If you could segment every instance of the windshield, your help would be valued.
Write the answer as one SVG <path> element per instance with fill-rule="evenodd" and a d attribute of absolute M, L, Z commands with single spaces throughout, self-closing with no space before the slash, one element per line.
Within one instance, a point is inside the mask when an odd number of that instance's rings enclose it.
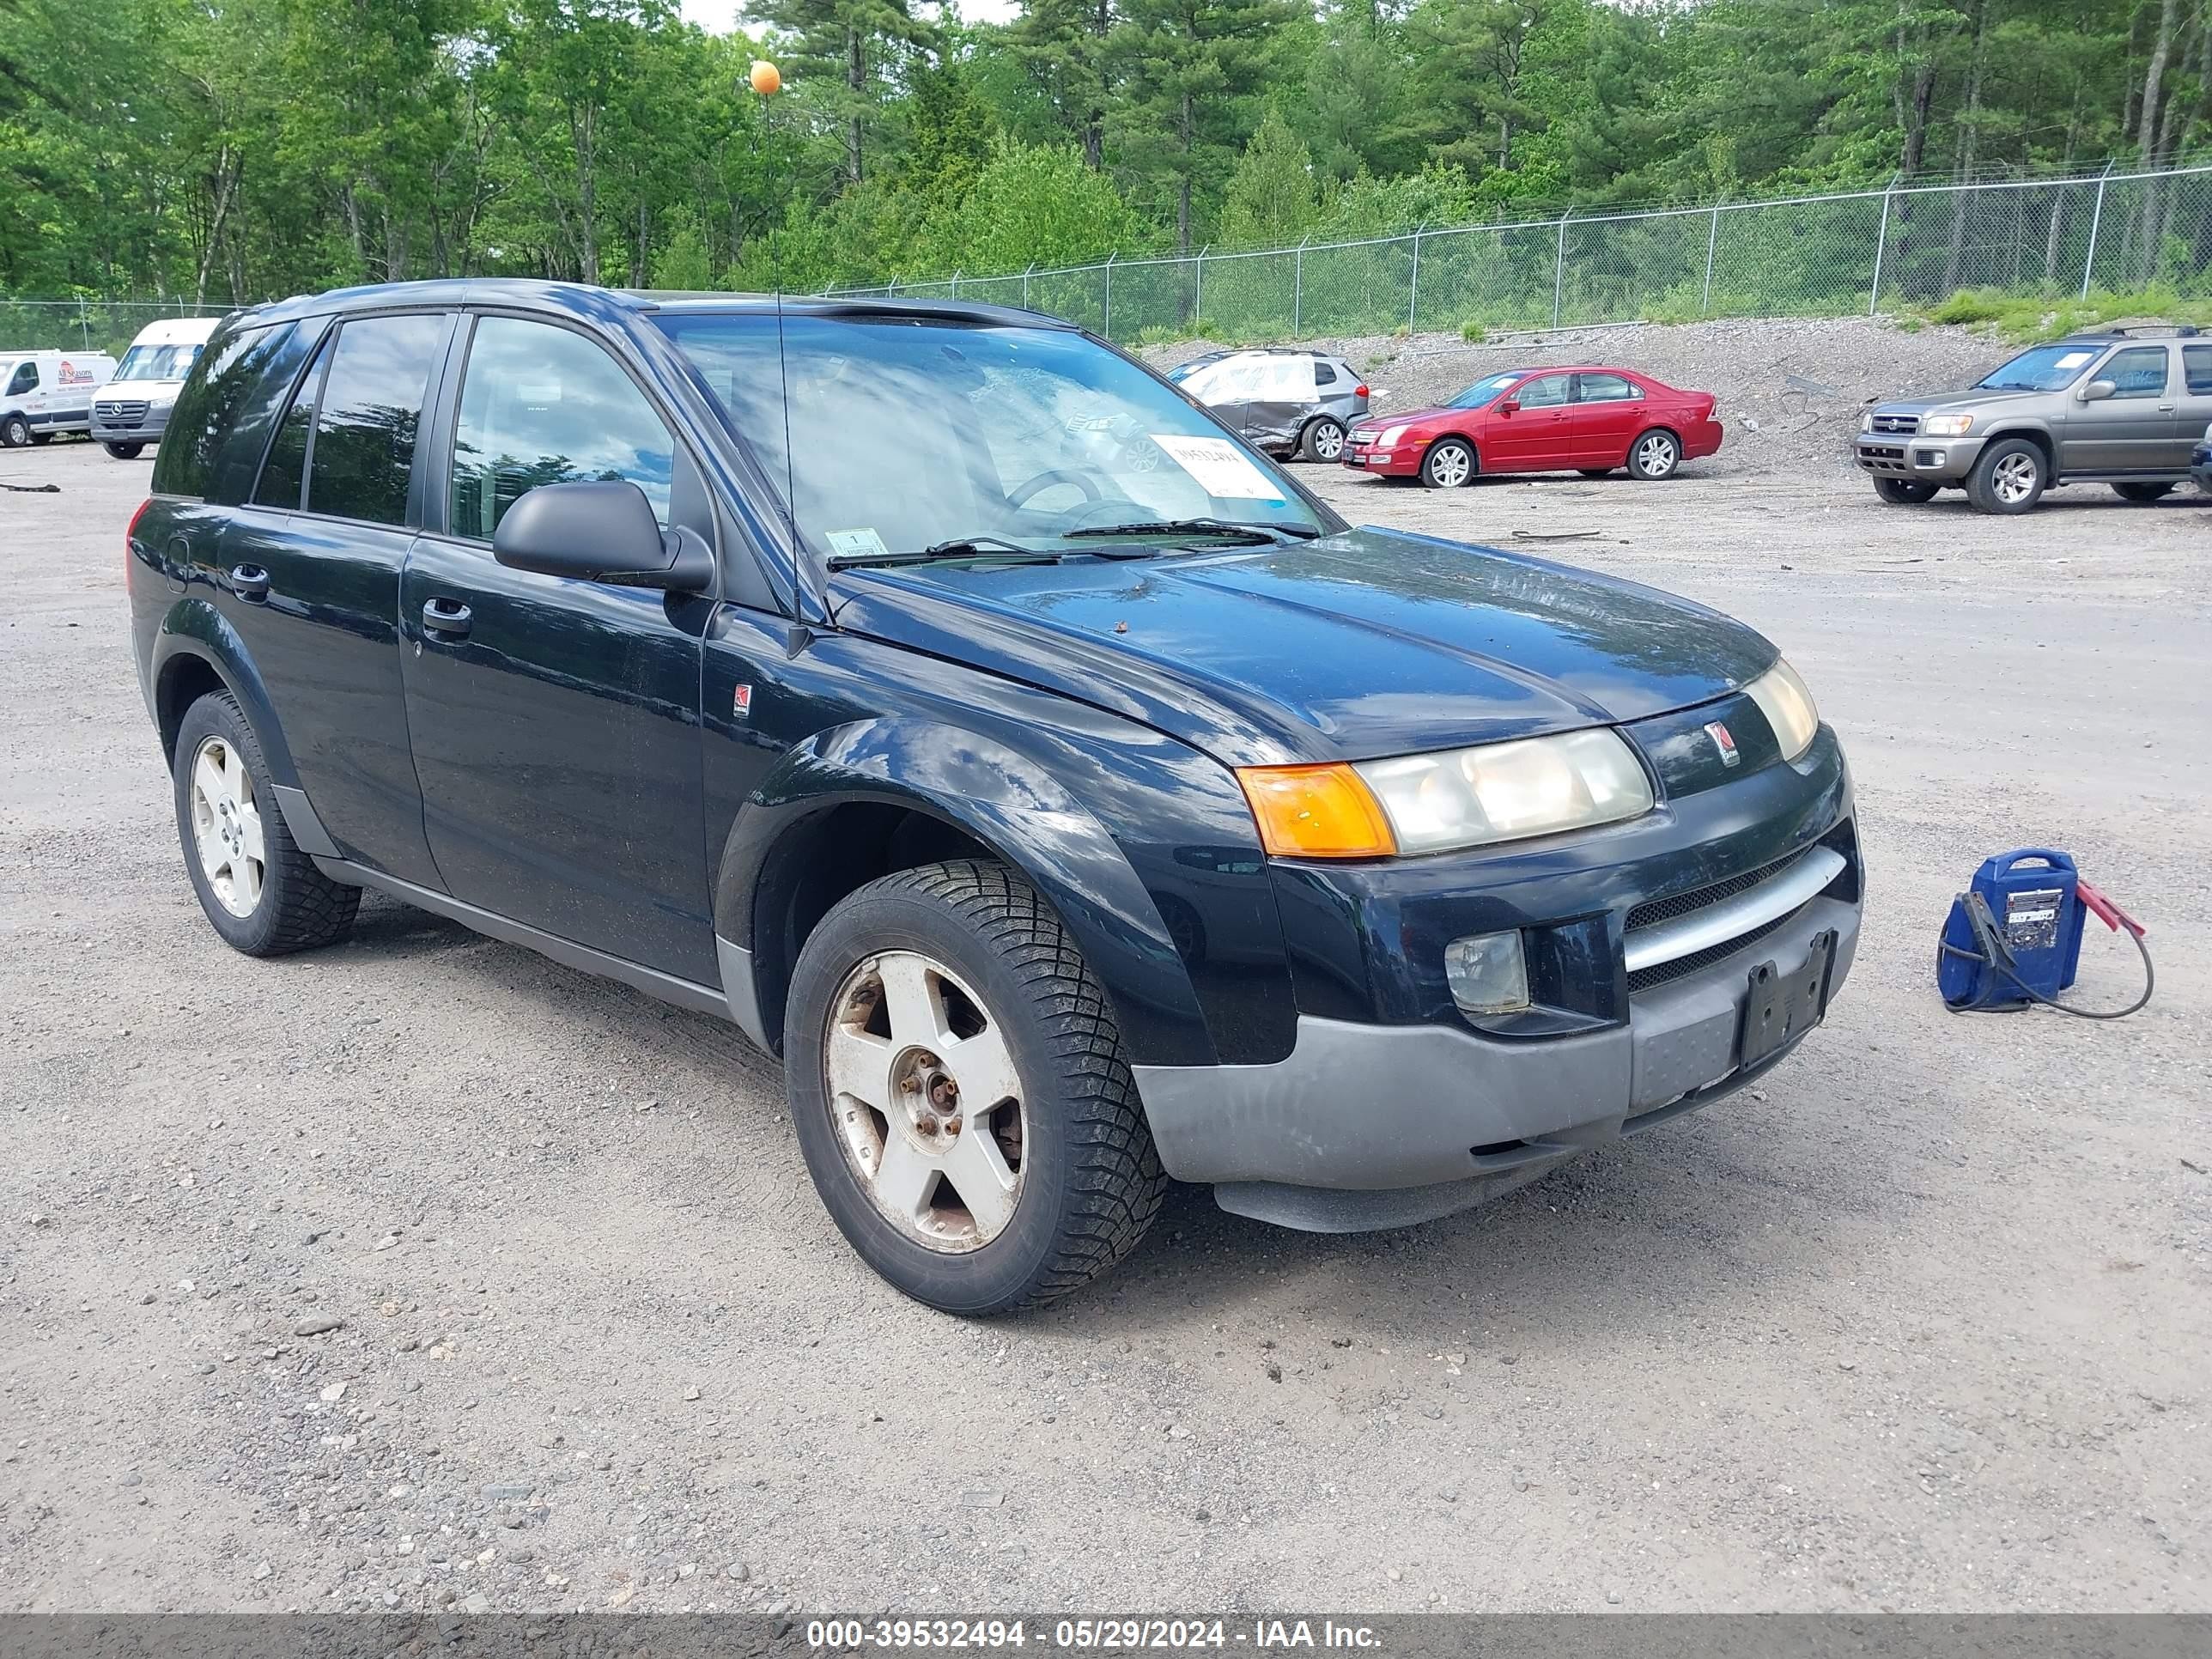
<path fill-rule="evenodd" d="M 2055 392 L 2071 385 L 2099 356 L 2100 347 L 2063 343 L 2034 348 L 2018 356 L 1977 382 L 1974 389 Z"/>
<path fill-rule="evenodd" d="M 118 381 L 167 381 L 184 380 L 204 348 L 198 343 L 154 344 L 135 344 L 125 353 L 112 378 Z"/>
<path fill-rule="evenodd" d="M 1456 409 L 1475 409 L 1484 407 L 1523 378 L 1528 371 L 1511 370 L 1494 374 L 1471 386 L 1449 400 L 1445 406 Z"/>
<path fill-rule="evenodd" d="M 699 369 L 731 420 L 789 492 L 788 507 L 803 544 L 821 556 L 855 563 L 988 537 L 994 552 L 1101 550 L 1101 531 L 1206 517 L 1313 535 L 1325 527 L 1278 470 L 1140 368 L 1072 331 L 890 313 L 785 313 L 781 349 L 775 313 L 674 313 L 653 318 Z"/>

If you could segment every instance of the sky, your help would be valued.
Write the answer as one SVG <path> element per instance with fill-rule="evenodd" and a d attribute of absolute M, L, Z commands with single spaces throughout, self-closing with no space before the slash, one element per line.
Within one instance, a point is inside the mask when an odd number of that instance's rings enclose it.
<path fill-rule="evenodd" d="M 728 31 L 743 9 L 742 0 L 680 0 L 680 9 L 685 19 L 716 33 Z M 1005 21 L 1015 15 L 1015 0 L 961 0 L 960 15 L 972 21 Z"/>

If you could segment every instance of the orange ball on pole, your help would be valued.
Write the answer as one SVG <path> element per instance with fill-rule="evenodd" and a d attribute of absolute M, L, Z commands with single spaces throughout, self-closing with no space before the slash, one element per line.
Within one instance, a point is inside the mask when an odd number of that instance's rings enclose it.
<path fill-rule="evenodd" d="M 753 90 L 764 97 L 773 95 L 780 90 L 781 83 L 780 70 L 774 63 L 765 60 L 756 60 L 750 68 L 750 83 Z"/>

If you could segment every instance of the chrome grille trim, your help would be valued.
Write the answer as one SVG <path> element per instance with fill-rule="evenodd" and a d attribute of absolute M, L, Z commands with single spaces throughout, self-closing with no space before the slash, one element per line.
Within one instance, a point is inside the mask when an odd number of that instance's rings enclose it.
<path fill-rule="evenodd" d="M 1824 890 L 1847 866 L 1843 855 L 1829 847 L 1818 847 L 1780 873 L 1757 886 L 1684 916 L 1630 932 L 1625 938 L 1626 966 L 1631 974 L 1653 967 L 1749 933 L 1790 914 Z"/>

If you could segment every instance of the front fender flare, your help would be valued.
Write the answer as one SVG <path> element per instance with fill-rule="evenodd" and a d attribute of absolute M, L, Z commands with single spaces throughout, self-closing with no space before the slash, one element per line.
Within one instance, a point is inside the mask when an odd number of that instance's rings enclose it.
<path fill-rule="evenodd" d="M 751 984 L 728 988 L 734 1012 L 749 997 L 769 1039 L 781 1048 L 781 1002 L 790 977 L 777 916 L 805 849 L 806 825 L 843 805 L 869 803 L 902 807 L 945 821 L 981 843 L 1024 875 L 1052 905 L 1107 993 L 1131 1055 L 1187 1054 L 1188 1064 L 1211 1064 L 1215 1057 L 1195 991 L 1152 898 L 1104 824 L 1036 761 L 976 732 L 939 721 L 883 718 L 860 721 L 817 733 L 787 752 L 739 810 L 725 845 L 714 895 L 719 939 L 750 958 Z"/>

